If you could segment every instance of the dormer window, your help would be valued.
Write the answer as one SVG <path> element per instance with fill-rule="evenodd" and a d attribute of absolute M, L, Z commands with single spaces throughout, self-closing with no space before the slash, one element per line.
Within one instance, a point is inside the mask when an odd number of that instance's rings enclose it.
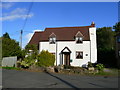
<path fill-rule="evenodd" d="M 76 43 L 83 43 L 83 36 L 81 32 L 79 30 L 75 36 Z"/>
<path fill-rule="evenodd" d="M 76 37 L 76 43 L 82 43 L 83 42 L 83 38 L 81 37 Z"/>
<path fill-rule="evenodd" d="M 50 44 L 55 44 L 56 40 L 56 38 L 55 37 L 51 37 L 49 40 Z"/>
<path fill-rule="evenodd" d="M 53 32 L 49 37 L 49 43 L 51 44 L 55 44 L 56 42 L 56 36 Z"/>

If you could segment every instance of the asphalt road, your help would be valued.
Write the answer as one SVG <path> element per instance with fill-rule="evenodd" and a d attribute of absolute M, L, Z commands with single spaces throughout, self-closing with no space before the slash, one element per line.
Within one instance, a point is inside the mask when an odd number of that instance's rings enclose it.
<path fill-rule="evenodd" d="M 91 76 L 87 76 L 73 75 L 57 74 L 50 73 L 36 72 L 19 71 L 13 70 L 3 70 L 2 73 L 2 87 L 5 88 L 118 88 L 118 77 L 111 77 L 95 76 L 96 77 Z"/>

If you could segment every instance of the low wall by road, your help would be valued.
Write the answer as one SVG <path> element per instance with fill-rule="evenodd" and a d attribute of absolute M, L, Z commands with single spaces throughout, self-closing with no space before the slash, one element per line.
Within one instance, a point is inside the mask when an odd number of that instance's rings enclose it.
<path fill-rule="evenodd" d="M 17 56 L 12 56 L 14 57 L 4 57 L 2 61 L 2 66 L 15 67 L 17 66 Z"/>

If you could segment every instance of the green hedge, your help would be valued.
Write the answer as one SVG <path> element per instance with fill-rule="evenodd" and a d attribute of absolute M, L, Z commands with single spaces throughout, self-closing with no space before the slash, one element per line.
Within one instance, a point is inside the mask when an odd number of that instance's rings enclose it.
<path fill-rule="evenodd" d="M 47 66 L 54 66 L 55 59 L 55 55 L 52 54 L 47 51 L 45 51 L 43 50 L 37 57 L 38 62 L 37 63 L 38 66 L 44 66 L 42 67 Z"/>

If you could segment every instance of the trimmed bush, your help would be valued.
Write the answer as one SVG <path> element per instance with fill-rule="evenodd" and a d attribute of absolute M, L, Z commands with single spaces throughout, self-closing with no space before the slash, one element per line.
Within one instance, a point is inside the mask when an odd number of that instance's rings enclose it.
<path fill-rule="evenodd" d="M 55 55 L 52 54 L 47 51 L 45 51 L 43 50 L 37 57 L 38 62 L 36 64 L 39 66 L 45 67 L 48 66 L 46 67 L 50 66 L 54 66 L 55 59 Z"/>
<path fill-rule="evenodd" d="M 104 65 L 102 64 L 97 64 L 96 67 L 99 71 L 103 71 L 104 67 Z"/>
<path fill-rule="evenodd" d="M 88 62 L 88 67 L 93 67 L 92 63 L 90 62 Z"/>

